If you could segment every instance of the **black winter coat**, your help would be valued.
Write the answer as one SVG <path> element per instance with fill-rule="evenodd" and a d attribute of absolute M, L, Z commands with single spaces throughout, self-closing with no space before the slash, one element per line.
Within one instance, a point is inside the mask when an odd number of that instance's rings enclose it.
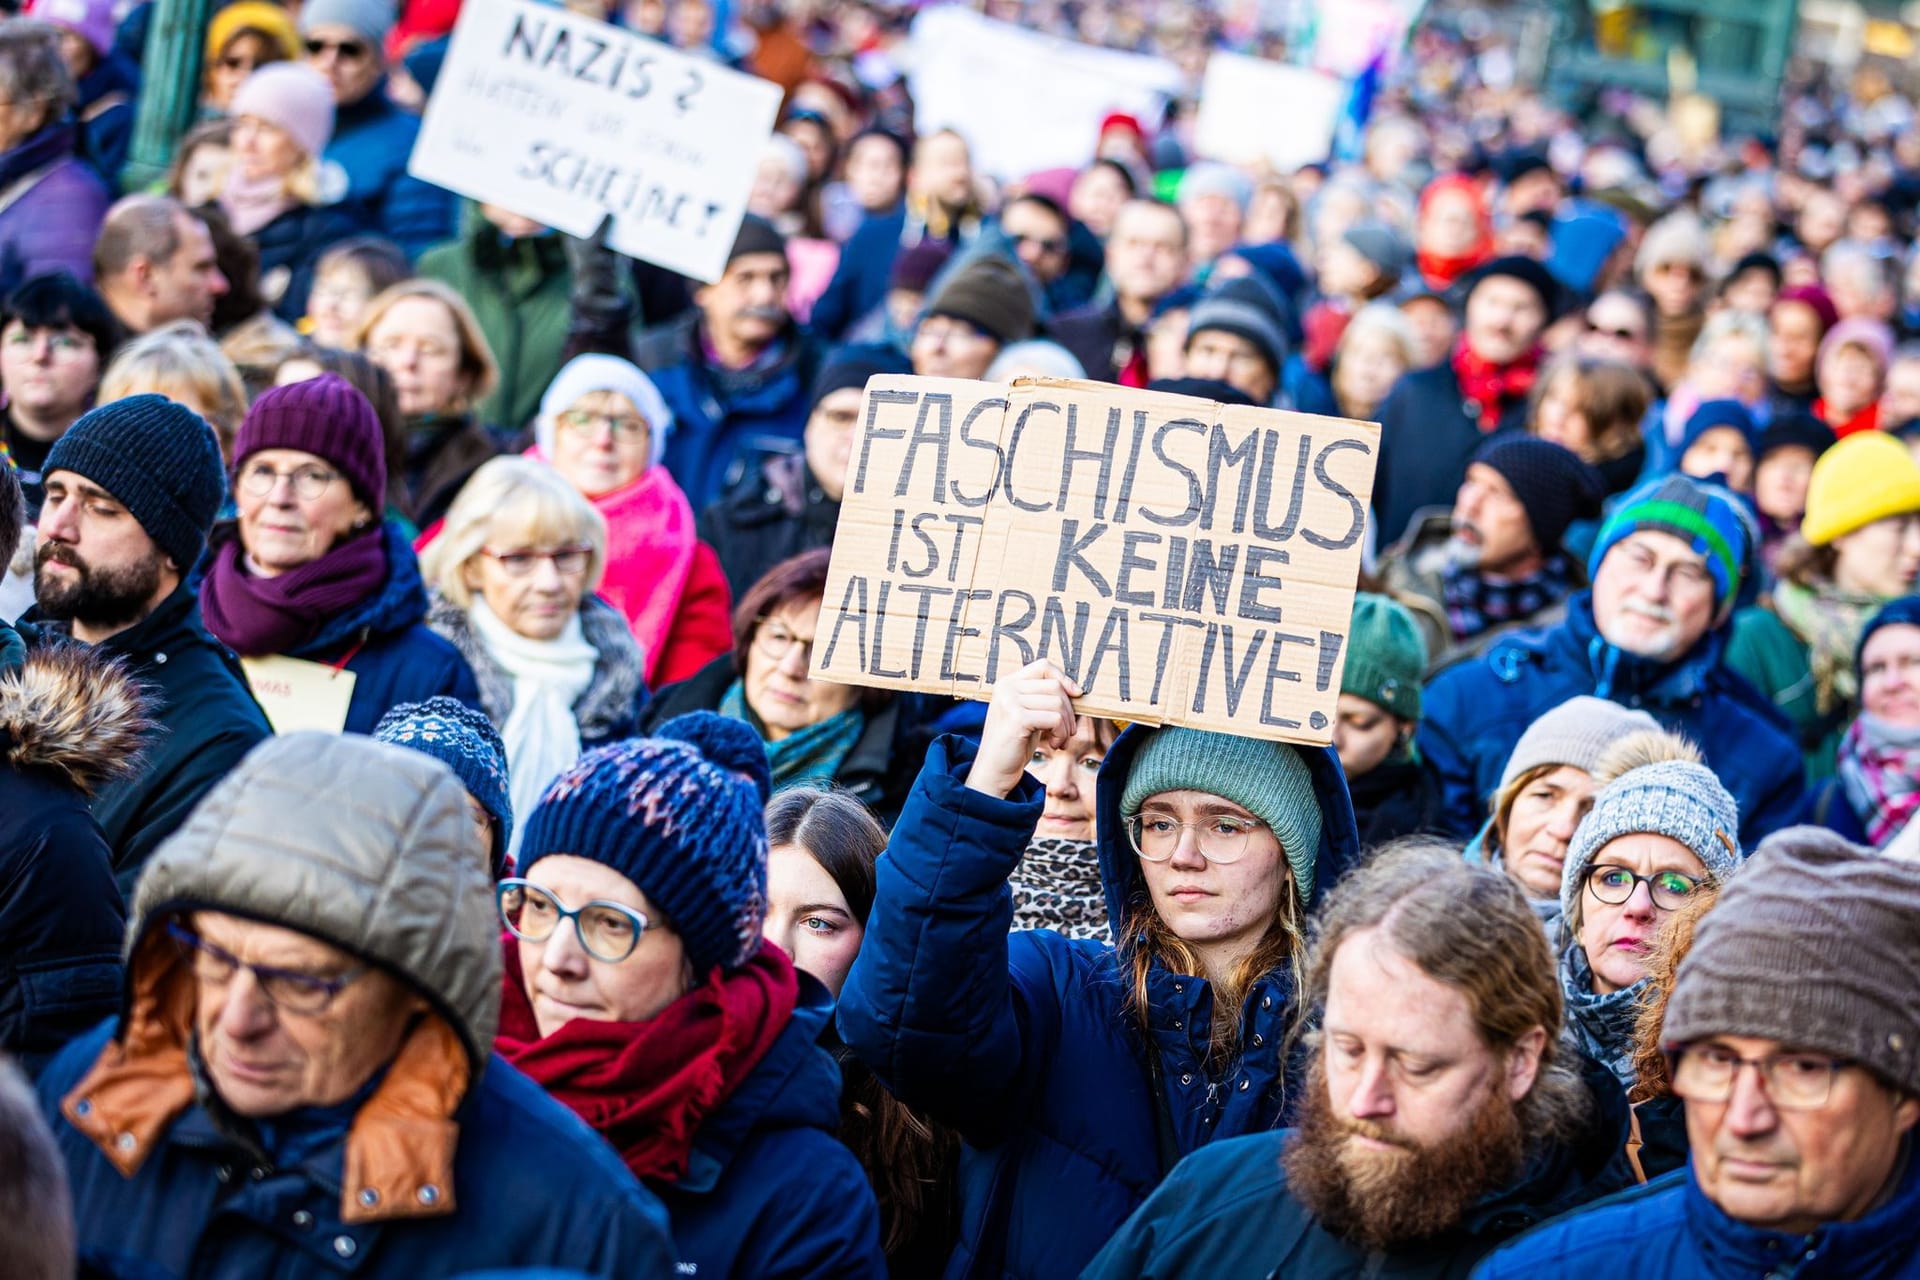
<path fill-rule="evenodd" d="M 1483 432 L 1465 404 L 1461 386 L 1449 362 L 1407 374 L 1398 381 L 1377 412 L 1382 429 L 1381 450 L 1372 497 L 1372 509 L 1376 514 L 1375 545 L 1383 549 L 1399 541 L 1412 523 L 1415 513 L 1428 506 L 1452 507 L 1472 455 L 1493 433 Z M 1503 409 L 1495 433 L 1523 428 L 1527 404 L 1523 399 Z"/>
<path fill-rule="evenodd" d="M 1373 848 L 1399 838 L 1420 833 L 1438 833 L 1444 830 L 1442 794 L 1437 777 L 1423 760 L 1417 759 L 1385 762 L 1367 774 L 1347 779 L 1363 850 Z"/>
<path fill-rule="evenodd" d="M 262 293 L 271 298 L 275 314 L 290 324 L 305 316 L 309 296 L 319 256 L 332 245 L 363 230 L 362 226 L 340 207 L 298 205 L 274 219 L 251 236 L 259 251 Z"/>
<path fill-rule="evenodd" d="M 136 688 L 120 669 L 86 646 L 65 642 L 46 644 L 26 656 L 12 630 L 0 623 L 0 1046 L 33 1074 L 65 1044 L 115 1012 L 119 999 L 125 914 L 121 893 L 113 882 L 112 849 L 88 810 L 88 796 L 102 781 L 134 768 L 147 724 Z"/>
<path fill-rule="evenodd" d="M 92 811 L 112 850 L 115 879 L 127 899 L 148 856 L 183 823 L 204 795 L 272 731 L 247 684 L 237 659 L 207 632 L 200 618 L 197 593 L 184 582 L 143 621 L 95 646 L 103 655 L 122 658 L 151 699 L 148 714 L 159 726 L 136 773 L 103 784 L 95 795 Z M 64 624 L 42 624 L 49 633 L 64 629 Z M 28 619 L 39 623 L 37 610 Z"/>
<path fill-rule="evenodd" d="M 714 548 L 728 583 L 732 600 L 738 601 L 771 568 L 788 558 L 809 550 L 832 545 L 841 503 L 827 498 L 800 454 L 769 457 L 725 497 L 709 505 L 699 516 L 698 537 Z"/>

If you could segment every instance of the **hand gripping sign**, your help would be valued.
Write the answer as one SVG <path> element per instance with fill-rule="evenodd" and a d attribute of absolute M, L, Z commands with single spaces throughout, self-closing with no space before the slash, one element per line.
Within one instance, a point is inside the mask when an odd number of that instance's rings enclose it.
<path fill-rule="evenodd" d="M 782 94 L 777 86 L 567 10 L 521 0 L 487 0 L 464 5 L 409 163 L 411 175 L 577 236 L 588 236 L 609 216 L 612 248 L 708 282 L 718 279 L 738 229 L 762 147 L 773 126 Z"/>
<path fill-rule="evenodd" d="M 1380 437 L 1378 425 L 1075 381 L 1021 379 L 1008 385 L 888 375 L 869 380 L 854 446 L 813 654 L 812 677 L 845 683 L 986 699 L 999 675 L 1048 657 L 1087 691 L 1076 705 L 1088 714 L 1314 744 L 1330 743 Z"/>

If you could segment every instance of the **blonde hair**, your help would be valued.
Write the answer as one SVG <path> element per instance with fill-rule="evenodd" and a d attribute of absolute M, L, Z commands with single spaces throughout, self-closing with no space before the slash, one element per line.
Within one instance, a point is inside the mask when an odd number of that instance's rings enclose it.
<path fill-rule="evenodd" d="M 97 400 L 101 405 L 139 394 L 156 393 L 176 401 L 191 399 L 195 406 L 208 406 L 206 417 L 215 431 L 224 457 L 230 461 L 235 437 L 249 405 L 245 387 L 237 367 L 199 324 L 191 320 L 177 320 L 134 339 L 118 351 L 102 376 Z"/>
<path fill-rule="evenodd" d="M 435 279 L 414 278 L 389 286 L 370 300 L 361 314 L 352 338 L 354 350 L 365 350 L 369 335 L 386 313 L 398 302 L 411 298 L 429 299 L 445 306 L 453 317 L 461 348 L 460 367 L 468 377 L 467 404 L 483 399 L 497 388 L 499 377 L 498 365 L 478 320 L 467 301 L 449 285 Z"/>
<path fill-rule="evenodd" d="M 1348 413 L 1360 410 L 1360 405 L 1349 409 L 1341 384 L 1339 361 L 1351 344 L 1364 337 L 1376 335 L 1383 336 L 1393 343 L 1401 360 L 1403 371 L 1412 369 L 1415 364 L 1416 340 L 1412 324 L 1397 306 L 1383 302 L 1372 302 L 1360 308 L 1347 324 L 1336 346 L 1332 383 L 1341 412 Z M 1378 408 L 1377 404 L 1363 407 L 1366 413 Z"/>
<path fill-rule="evenodd" d="M 447 513 L 441 533 L 420 555 L 421 571 L 429 586 L 460 609 L 471 609 L 474 596 L 464 574 L 468 564 L 493 541 L 496 530 L 517 532 L 529 543 L 544 545 L 583 543 L 592 547 L 584 591 L 591 593 L 599 587 L 605 566 L 607 531 L 604 517 L 572 485 L 545 463 L 523 457 L 499 457 L 482 464 L 462 488 Z"/>

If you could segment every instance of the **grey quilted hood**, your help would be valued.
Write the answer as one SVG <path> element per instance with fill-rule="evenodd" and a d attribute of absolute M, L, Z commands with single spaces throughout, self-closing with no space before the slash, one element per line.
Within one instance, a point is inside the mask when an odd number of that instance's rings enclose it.
<path fill-rule="evenodd" d="M 490 1053 L 498 1014 L 503 969 L 491 879 L 474 846 L 464 787 L 445 765 L 423 754 L 360 736 L 303 732 L 269 739 L 250 752 L 204 799 L 184 825 L 158 849 L 138 880 L 127 937 L 128 971 L 144 934 L 167 917 L 183 910 L 213 909 L 306 933 L 386 969 L 433 1003 L 459 1036 L 477 1078 Z"/>

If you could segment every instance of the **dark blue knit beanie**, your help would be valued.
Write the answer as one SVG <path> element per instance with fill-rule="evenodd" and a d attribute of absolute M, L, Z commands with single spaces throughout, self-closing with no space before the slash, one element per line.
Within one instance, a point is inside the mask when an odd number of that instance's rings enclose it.
<path fill-rule="evenodd" d="M 767 847 L 763 811 L 770 792 L 770 771 L 763 745 L 748 725 L 707 711 L 669 719 L 652 737 L 622 741 L 588 752 L 550 784 L 524 826 L 518 855 L 521 874 L 534 879 L 538 861 L 547 855 L 570 855 L 599 862 L 627 877 L 667 918 L 699 975 L 744 964 L 759 948 L 767 898 Z"/>
<path fill-rule="evenodd" d="M 437 696 L 426 701 L 402 703 L 389 710 L 376 725 L 373 736 L 377 740 L 403 746 L 434 757 L 449 766 L 474 798 L 494 821 L 491 867 L 496 880 L 506 874 L 506 855 L 513 824 L 505 747 L 497 729 L 486 715 L 448 696 Z"/>
<path fill-rule="evenodd" d="M 64 470 L 93 482 L 127 508 L 155 544 L 183 573 L 191 570 L 200 557 L 225 495 L 224 466 L 213 430 L 198 414 L 158 394 L 142 394 L 98 406 L 77 420 L 54 444 L 42 469 L 43 476 Z"/>
<path fill-rule="evenodd" d="M 1867 642 L 1876 631 L 1884 626 L 1900 624 L 1920 626 L 1920 595 L 1908 595 L 1891 600 L 1870 616 L 1863 626 L 1855 650 L 1855 672 L 1863 669 L 1862 655 Z"/>

